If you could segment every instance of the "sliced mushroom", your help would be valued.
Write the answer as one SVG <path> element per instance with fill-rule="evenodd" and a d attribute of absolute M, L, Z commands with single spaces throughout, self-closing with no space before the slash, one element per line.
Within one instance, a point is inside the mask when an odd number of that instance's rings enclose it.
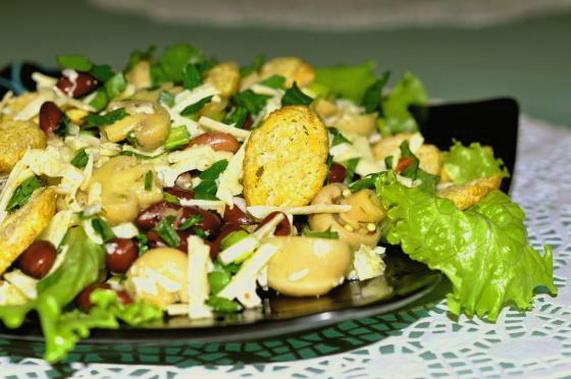
<path fill-rule="evenodd" d="M 156 248 L 148 251 L 136 260 L 127 273 L 127 278 L 125 286 L 129 293 L 136 299 L 143 299 L 163 309 L 169 305 L 179 301 L 188 302 L 188 258 L 186 254 L 179 250 L 170 248 Z"/>
<path fill-rule="evenodd" d="M 151 151 L 164 144 L 168 136 L 170 129 L 170 117 L 168 111 L 163 107 L 156 103 L 147 101 L 131 101 L 118 101 L 110 105 L 109 110 L 125 108 L 129 115 L 108 126 L 103 129 L 108 139 L 112 142 L 119 142 L 131 136 L 134 137 L 137 146 L 146 151 Z"/>
<path fill-rule="evenodd" d="M 344 277 L 352 261 L 352 251 L 349 244 L 341 240 L 287 236 L 289 237 L 276 237 L 269 239 L 268 243 L 278 246 L 279 250 L 271 259 L 268 264 L 268 285 L 280 293 L 291 296 L 318 296 L 326 293 L 343 282 Z"/>
<path fill-rule="evenodd" d="M 309 223 L 312 230 L 317 231 L 325 231 L 329 229 L 338 233 L 340 240 L 345 241 L 353 247 L 357 248 L 362 245 L 372 246 L 376 246 L 381 236 L 381 232 L 378 225 L 385 215 L 385 212 L 377 196 L 372 190 L 366 189 L 359 191 L 355 193 L 351 193 L 346 186 L 340 183 L 334 183 L 323 187 L 311 204 L 347 204 L 353 206 L 349 212 L 337 214 L 315 214 L 309 217 Z"/>

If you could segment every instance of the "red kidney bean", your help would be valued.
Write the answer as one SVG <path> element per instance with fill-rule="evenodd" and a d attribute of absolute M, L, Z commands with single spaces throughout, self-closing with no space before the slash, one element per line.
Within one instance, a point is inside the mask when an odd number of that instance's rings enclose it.
<path fill-rule="evenodd" d="M 49 241 L 35 241 L 18 257 L 17 264 L 23 273 L 37 279 L 43 278 L 51 269 L 56 259 L 57 255 L 55 247 Z"/>
<path fill-rule="evenodd" d="M 52 135 L 58 127 L 61 120 L 64 114 L 54 102 L 48 101 L 43 103 L 40 109 L 39 114 L 39 125 L 46 135 Z"/>
<path fill-rule="evenodd" d="M 90 74 L 86 72 L 78 72 L 77 77 L 73 80 L 66 76 L 62 76 L 58 81 L 56 85 L 59 89 L 67 95 L 75 98 L 83 96 L 88 94 L 94 91 L 99 85 L 99 81 L 94 77 Z"/>
<path fill-rule="evenodd" d="M 160 201 L 162 202 L 156 203 L 145 209 L 139 214 L 135 221 L 136 225 L 141 228 L 146 229 L 151 229 L 155 227 L 157 223 L 166 217 L 170 215 L 174 216 L 179 217 L 181 213 L 181 208 L 179 205 L 166 202 L 167 201 Z"/>
<path fill-rule="evenodd" d="M 245 120 L 241 128 L 243 129 L 247 129 L 248 130 L 253 126 L 254 122 L 253 118 L 250 113 L 248 115 Z"/>
<path fill-rule="evenodd" d="M 240 225 L 236 224 L 224 224 L 220 230 L 219 234 L 217 236 L 209 245 L 211 247 L 210 251 L 210 255 L 213 260 L 217 257 L 218 254 L 221 250 L 221 243 L 224 238 L 229 234 L 235 231 L 244 230 Z"/>
<path fill-rule="evenodd" d="M 82 290 L 76 298 L 75 301 L 76 305 L 81 309 L 87 312 L 93 305 L 90 299 L 91 294 L 97 289 L 103 289 L 112 290 L 111 285 L 104 283 L 92 283 Z"/>
<path fill-rule="evenodd" d="M 123 289 L 124 290 L 120 290 L 116 291 L 118 298 L 123 304 L 130 304 L 134 302 L 133 299 L 127 291 Z"/>
<path fill-rule="evenodd" d="M 163 189 L 165 193 L 166 192 L 180 199 L 192 200 L 194 198 L 194 194 L 192 191 L 174 187 L 169 187 Z"/>
<path fill-rule="evenodd" d="M 217 233 L 219 229 L 221 224 L 221 220 L 219 215 L 213 212 L 196 207 L 192 206 L 187 207 L 182 207 L 182 216 L 179 221 L 177 227 L 180 227 L 186 220 L 192 216 L 197 215 L 202 216 L 202 220 L 193 226 L 203 229 L 209 236 L 213 236 Z"/>
<path fill-rule="evenodd" d="M 180 239 L 180 243 L 177 248 L 185 253 L 189 252 L 188 251 L 188 246 L 187 239 L 190 235 L 190 233 L 185 231 L 177 231 L 177 233 Z"/>
<path fill-rule="evenodd" d="M 329 183 L 341 183 L 345 180 L 346 176 L 346 169 L 343 165 L 336 163 L 332 163 L 328 176 L 328 179 Z"/>
<path fill-rule="evenodd" d="M 238 150 L 240 146 L 240 142 L 233 136 L 229 134 L 221 132 L 213 131 L 201 135 L 190 140 L 188 147 L 196 145 L 209 145 L 213 150 L 220 151 L 225 151 L 234 153 Z"/>
<path fill-rule="evenodd" d="M 149 247 L 152 248 L 164 247 L 167 246 L 156 231 L 152 230 L 147 233 L 147 237 L 149 241 Z"/>
<path fill-rule="evenodd" d="M 280 214 L 280 213 L 284 215 L 284 219 L 278 224 L 275 230 L 274 235 L 279 236 L 286 236 L 290 235 L 291 231 L 291 226 L 287 217 L 284 213 L 277 211 L 271 213 L 263 219 L 257 229 L 259 229 L 264 225 L 270 221 L 274 217 L 278 214 Z"/>
<path fill-rule="evenodd" d="M 235 205 L 232 209 L 227 205 L 226 205 L 223 218 L 224 222 L 227 223 L 242 225 L 251 225 L 257 223 L 253 219 L 243 212 L 239 207 Z"/>
<path fill-rule="evenodd" d="M 138 248 L 136 243 L 131 239 L 117 238 L 106 245 L 107 250 L 106 257 L 106 265 L 109 271 L 116 273 L 126 273 L 137 258 L 138 256 Z"/>

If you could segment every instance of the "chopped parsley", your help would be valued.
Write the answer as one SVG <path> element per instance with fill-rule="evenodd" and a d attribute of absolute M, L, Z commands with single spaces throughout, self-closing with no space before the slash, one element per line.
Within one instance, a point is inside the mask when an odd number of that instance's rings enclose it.
<path fill-rule="evenodd" d="M 123 108 L 120 108 L 107 113 L 107 114 L 103 115 L 91 114 L 83 118 L 84 121 L 91 125 L 98 126 L 103 126 L 112 124 L 128 116 L 128 112 Z"/>
<path fill-rule="evenodd" d="M 79 71 L 83 71 L 87 72 L 91 70 L 93 63 L 86 57 L 82 55 L 61 55 L 56 58 L 59 65 L 65 68 Z"/>
<path fill-rule="evenodd" d="M 224 120 L 224 123 L 230 125 L 234 125 L 234 126 L 239 128 L 243 126 L 249 114 L 248 110 L 244 107 L 240 106 L 238 106 L 229 114 L 227 116 Z"/>
<path fill-rule="evenodd" d="M 236 106 L 245 108 L 249 113 L 254 115 L 257 114 L 265 107 L 268 100 L 271 96 L 267 95 L 257 94 L 250 90 L 245 90 L 234 95 L 233 100 Z"/>
<path fill-rule="evenodd" d="M 15 190 L 6 207 L 6 211 L 12 212 L 21 207 L 25 205 L 29 200 L 35 190 L 42 187 L 43 183 L 41 179 L 37 176 L 32 176 L 32 177 L 25 179 Z"/>
<path fill-rule="evenodd" d="M 108 99 L 112 99 L 122 93 L 126 88 L 127 83 L 125 77 L 123 73 L 117 73 L 105 82 L 104 86 L 107 93 Z"/>
<path fill-rule="evenodd" d="M 85 149 L 80 149 L 75 155 L 71 161 L 70 163 L 74 166 L 78 168 L 83 168 L 87 165 L 89 158 L 88 154 L 85 151 Z"/>
<path fill-rule="evenodd" d="M 381 105 L 382 93 L 384 87 L 387 83 L 390 77 L 390 71 L 385 71 L 380 77 L 376 79 L 374 83 L 369 86 L 364 93 L 363 98 L 360 105 L 364 108 L 366 113 L 372 113 L 376 111 L 381 109 Z"/>
<path fill-rule="evenodd" d="M 206 104 L 210 102 L 213 96 L 208 96 L 184 108 L 180 113 L 180 115 L 187 117 L 192 117 L 190 118 L 196 117 L 196 115 Z"/>
<path fill-rule="evenodd" d="M 138 248 L 138 252 L 139 256 L 143 255 L 145 252 L 149 250 L 149 241 L 148 237 L 144 234 L 139 234 L 134 237 L 136 239 Z"/>
<path fill-rule="evenodd" d="M 285 86 L 286 78 L 280 75 L 272 75 L 259 83 L 259 84 L 270 88 L 277 89 L 283 89 Z"/>
<path fill-rule="evenodd" d="M 203 221 L 203 216 L 199 214 L 195 214 L 186 219 L 179 227 L 180 230 L 186 230 L 198 224 Z"/>
<path fill-rule="evenodd" d="M 333 231 L 329 228 L 326 230 L 321 232 L 313 231 L 310 230 L 306 228 L 303 232 L 303 237 L 316 238 L 335 239 L 339 239 L 339 235 L 337 232 Z"/>
<path fill-rule="evenodd" d="M 187 130 L 185 126 L 180 126 L 178 127 L 174 127 L 170 129 L 169 134 L 165 143 L 165 147 L 167 151 L 175 150 L 187 145 L 190 140 L 190 135 Z"/>
<path fill-rule="evenodd" d="M 114 233 L 108 224 L 103 219 L 99 218 L 95 218 L 91 220 L 91 224 L 94 230 L 101 238 L 104 244 L 105 243 L 109 242 L 116 238 L 115 234 Z"/>
<path fill-rule="evenodd" d="M 346 177 L 349 182 L 352 182 L 354 177 L 356 168 L 359 162 L 360 158 L 354 158 L 343 162 L 343 164 L 346 169 Z"/>
<path fill-rule="evenodd" d="M 418 188 L 423 191 L 429 193 L 435 193 L 436 189 L 436 185 L 439 179 L 439 176 L 431 174 L 421 169 L 419 159 L 411 152 L 408 141 L 404 141 L 400 146 L 401 156 L 399 164 L 405 159 L 409 161 L 399 174 L 413 180 L 421 180 L 421 183 Z"/>
<path fill-rule="evenodd" d="M 96 65 L 94 64 L 90 71 L 91 74 L 97 79 L 102 82 L 105 82 L 112 78 L 115 74 L 112 69 L 110 65 Z"/>
<path fill-rule="evenodd" d="M 349 143 L 350 145 L 350 141 L 347 138 L 343 136 L 339 130 L 333 127 L 330 127 L 326 129 L 328 129 L 329 133 L 333 135 L 332 146 L 335 146 L 344 143 Z"/>
<path fill-rule="evenodd" d="M 295 81 L 291 88 L 287 89 L 281 101 L 281 106 L 298 105 L 308 105 L 313 102 L 313 98 L 307 95 L 300 90 Z"/>
<path fill-rule="evenodd" d="M 226 298 L 215 296 L 210 296 L 207 301 L 207 304 L 215 311 L 221 313 L 235 313 L 241 311 L 242 307 L 238 302 Z"/>
<path fill-rule="evenodd" d="M 185 68 L 183 72 L 183 82 L 184 88 L 188 90 L 192 90 L 202 84 L 202 78 L 200 73 L 195 64 L 188 64 Z"/>

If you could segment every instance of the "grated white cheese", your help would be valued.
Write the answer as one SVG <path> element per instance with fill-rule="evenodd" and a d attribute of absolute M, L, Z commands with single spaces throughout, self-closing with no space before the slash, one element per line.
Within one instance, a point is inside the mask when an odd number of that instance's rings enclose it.
<path fill-rule="evenodd" d="M 75 213 L 69 210 L 61 210 L 55 214 L 46 228 L 42 233 L 38 239 L 51 242 L 57 249 L 65 237 L 65 235 L 70 227 L 78 222 L 77 217 Z"/>
<path fill-rule="evenodd" d="M 133 238 L 139 234 L 139 232 L 136 226 L 131 222 L 125 222 L 120 224 L 113 227 L 112 226 L 112 230 L 116 237 L 121 238 L 128 239 Z"/>
<path fill-rule="evenodd" d="M 23 109 L 14 116 L 14 119 L 20 121 L 25 121 L 29 120 L 38 115 L 40 109 L 44 102 L 49 101 L 55 101 L 56 98 L 52 90 L 42 90 L 37 93 L 34 99 L 29 102 Z"/>
<path fill-rule="evenodd" d="M 351 205 L 322 204 L 314 204 L 316 205 L 311 205 L 299 207 L 290 207 L 268 206 L 251 206 L 247 207 L 247 212 L 257 218 L 263 218 L 273 212 L 279 211 L 284 213 L 287 215 L 307 215 L 323 213 L 343 213 L 351 210 Z"/>
<path fill-rule="evenodd" d="M 18 269 L 9 272 L 4 274 L 3 278 L 12 285 L 16 288 L 25 296 L 29 299 L 32 300 L 36 299 L 37 295 L 36 286 L 38 280 L 26 275 Z"/>
<path fill-rule="evenodd" d="M 217 121 L 212 119 L 205 116 L 201 116 L 198 122 L 201 126 L 207 129 L 221 132 L 229 134 L 233 136 L 242 141 L 247 139 L 251 132 L 246 130 L 237 128 Z"/>
<path fill-rule="evenodd" d="M 208 278 L 208 268 L 210 260 L 210 247 L 204 243 L 202 239 L 196 236 L 189 236 L 187 240 L 188 248 L 188 295 L 189 299 L 188 306 L 188 312 L 189 318 L 193 319 L 210 317 L 212 313 L 209 307 L 205 304 L 208 298 L 210 292 Z"/>
<path fill-rule="evenodd" d="M 3 187 L 2 191 L 0 194 L 0 224 L 8 214 L 6 207 L 12 196 L 16 188 L 25 180 L 33 175 L 33 171 L 29 169 L 25 163 L 21 161 L 16 163 Z"/>
<path fill-rule="evenodd" d="M 229 161 L 227 168 L 221 173 L 217 181 L 218 186 L 216 194 L 216 197 L 225 202 L 232 209 L 234 205 L 234 196 L 241 194 L 243 190 L 243 187 L 241 181 L 243 174 L 243 164 L 245 153 L 245 149 L 247 141 L 245 141 L 240 148 Z"/>
<path fill-rule="evenodd" d="M 364 281 L 381 275 L 383 274 L 386 266 L 382 258 L 384 255 L 386 248 L 378 246 L 373 248 L 366 245 L 361 245 L 359 249 L 354 252 L 353 256 L 352 271 L 347 275 L 347 279 Z"/>
<path fill-rule="evenodd" d="M 265 267 L 274 254 L 278 251 L 278 247 L 270 244 L 263 244 L 256 250 L 252 256 L 241 265 L 240 269 L 226 286 L 218 294 L 218 296 L 232 300 L 237 298 L 247 309 L 261 305 L 261 301 L 255 292 L 257 275 L 260 270 Z"/>
<path fill-rule="evenodd" d="M 46 89 L 50 89 L 57 85 L 57 78 L 51 77 L 44 74 L 40 72 L 34 72 L 31 76 L 32 80 L 36 83 L 37 90 Z"/>

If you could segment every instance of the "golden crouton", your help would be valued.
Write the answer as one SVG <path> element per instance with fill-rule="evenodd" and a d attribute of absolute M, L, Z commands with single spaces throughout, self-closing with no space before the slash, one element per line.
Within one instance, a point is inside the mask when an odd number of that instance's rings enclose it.
<path fill-rule="evenodd" d="M 490 192 L 499 188 L 501 183 L 502 177 L 499 173 L 493 176 L 476 179 L 464 184 L 451 185 L 442 189 L 437 191 L 436 195 L 442 198 L 446 198 L 453 201 L 456 206 L 457 207 L 462 210 L 466 209 L 477 203 Z"/>
<path fill-rule="evenodd" d="M 419 165 L 421 169 L 431 174 L 436 175 L 440 175 L 442 169 L 443 161 L 442 153 L 436 146 L 424 144 L 418 150 L 415 154 L 419 160 Z"/>
<path fill-rule="evenodd" d="M 261 68 L 260 75 L 260 79 L 263 80 L 274 75 L 280 75 L 286 78 L 285 86 L 288 87 L 292 86 L 294 81 L 297 83 L 298 87 L 302 87 L 310 83 L 315 78 L 315 71 L 314 67 L 305 61 L 297 57 L 278 57 L 280 58 L 275 58 L 265 63 Z"/>
<path fill-rule="evenodd" d="M 328 172 L 326 161 L 328 153 L 328 134 L 326 129 L 315 112 L 305 106 L 286 106 L 272 113 L 264 122 L 261 127 L 253 131 L 247 143 L 245 152 L 243 184 L 245 197 L 249 205 L 296 206 L 306 206 L 320 190 Z"/>
<path fill-rule="evenodd" d="M 46 137 L 43 131 L 37 125 L 32 122 L 22 121 L 8 121 L 0 124 L 0 173 L 4 174 L 10 172 L 14 166 L 23 156 L 28 149 L 45 148 L 46 144 Z"/>
<path fill-rule="evenodd" d="M 29 201 L 21 208 L 17 210 L 6 218 L 0 225 L 0 274 L 2 274 L 18 257 L 41 233 L 46 228 L 56 211 L 56 190 L 52 187 L 37 190 L 33 193 Z"/>
<path fill-rule="evenodd" d="M 204 82 L 212 84 L 219 91 L 219 95 L 223 98 L 229 98 L 238 91 L 240 82 L 240 75 L 238 66 L 235 62 L 230 61 L 226 62 L 223 62 L 216 65 L 205 73 Z"/>

